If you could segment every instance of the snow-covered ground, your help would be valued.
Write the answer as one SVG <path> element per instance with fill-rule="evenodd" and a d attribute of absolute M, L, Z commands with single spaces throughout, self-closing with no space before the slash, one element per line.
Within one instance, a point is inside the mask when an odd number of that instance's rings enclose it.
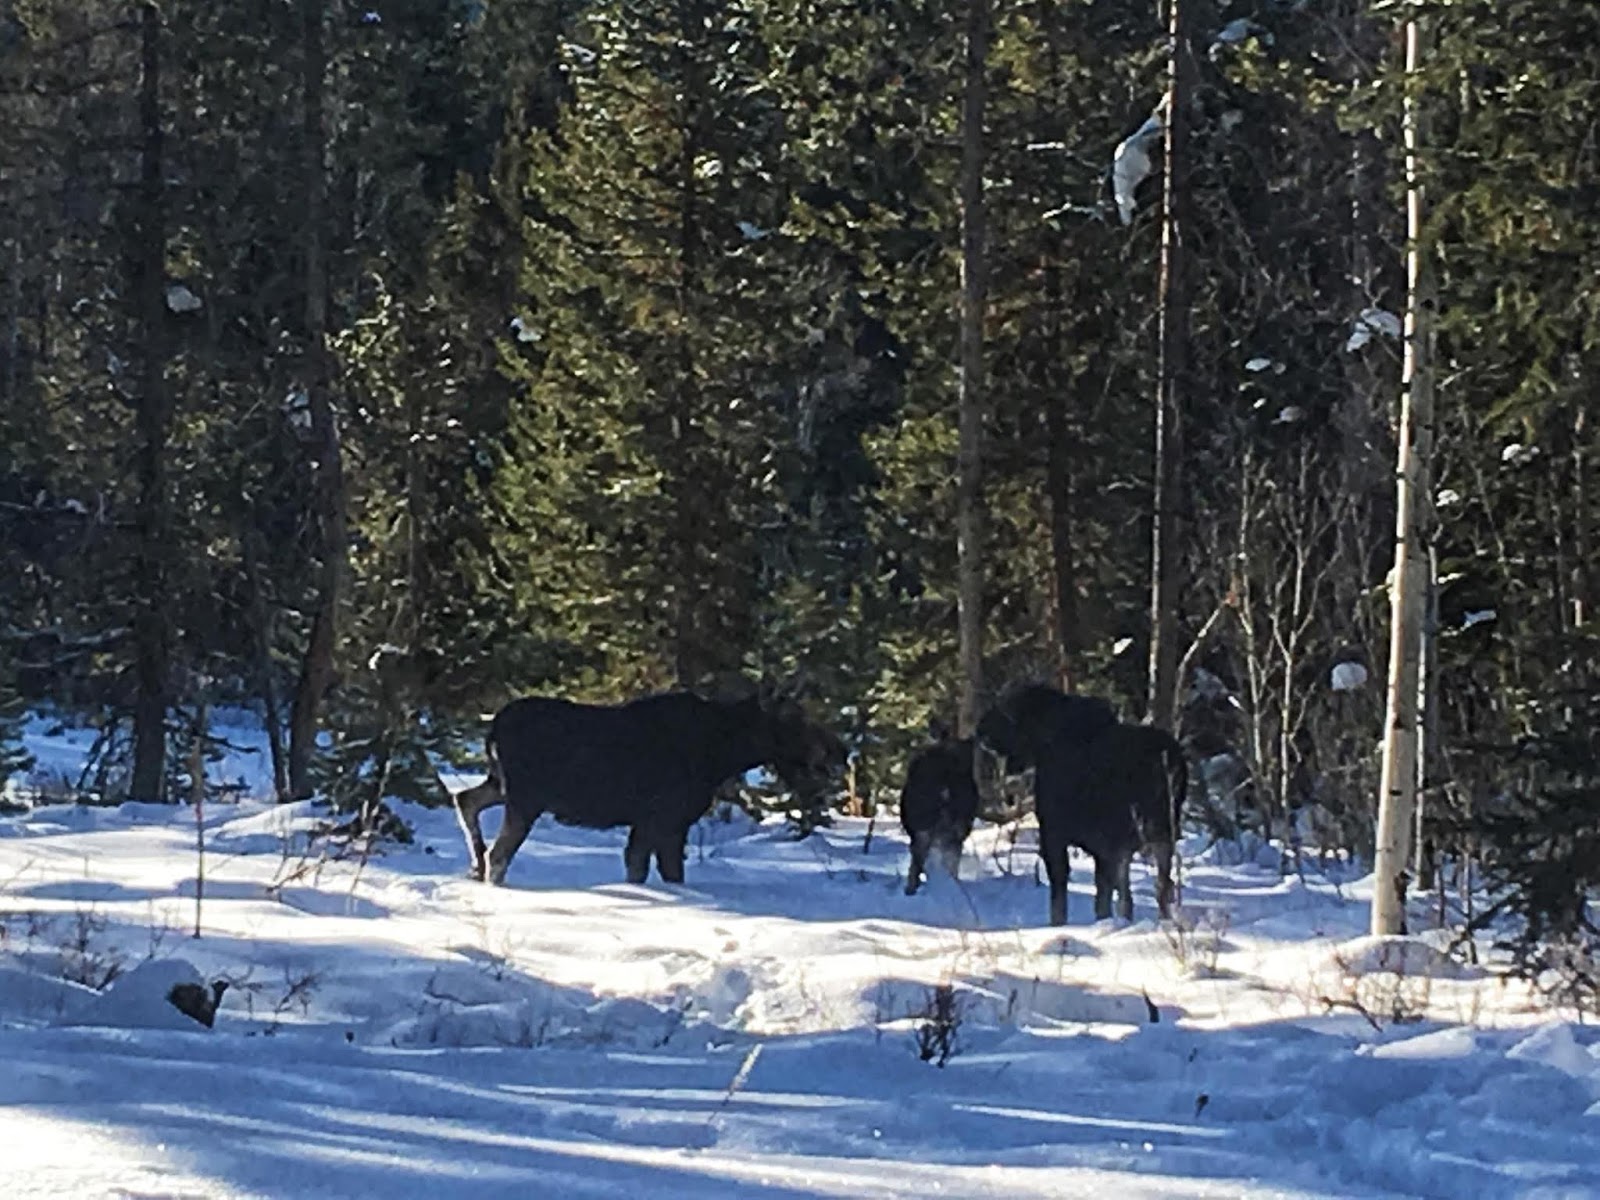
<path fill-rule="evenodd" d="M 1135 924 L 1090 924 L 1088 891 L 1074 889 L 1069 928 L 1049 929 L 1027 839 L 1012 854 L 998 829 L 975 834 L 959 883 L 937 878 L 916 898 L 900 894 L 906 849 L 896 827 L 851 820 L 797 843 L 777 824 L 707 821 L 695 830 L 686 888 L 621 884 L 621 835 L 540 823 L 500 890 L 466 881 L 462 839 L 449 812 L 404 808 L 418 841 L 359 860 L 323 854 L 314 808 L 246 802 L 207 810 L 201 936 L 195 939 L 196 833 L 190 809 L 131 804 L 109 809 L 47 807 L 0 821 L 0 1194 L 7 1197 L 812 1196 L 1346 1196 L 1600 1196 L 1600 1036 L 1535 1006 L 1522 992 L 1440 953 L 1445 941 L 1367 942 L 1364 882 L 1291 875 L 1192 846 L 1184 881 L 1185 929 L 1155 924 L 1145 875 Z M 918 1059 L 915 1031 L 938 983 L 956 986 L 956 1052 L 942 1069 Z M 164 1004 L 165 990 L 190 970 L 231 983 L 209 1031 Z"/>

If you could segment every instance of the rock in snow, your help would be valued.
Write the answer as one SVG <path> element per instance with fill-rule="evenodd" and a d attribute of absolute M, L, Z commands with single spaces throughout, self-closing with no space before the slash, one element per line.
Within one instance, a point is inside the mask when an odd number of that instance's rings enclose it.
<path fill-rule="evenodd" d="M 200 1021 L 180 1010 L 170 998 L 174 990 L 194 988 L 205 994 L 212 989 L 192 963 L 183 958 L 150 959 L 116 979 L 103 991 L 78 997 L 65 1007 L 59 1022 L 64 1025 L 86 1025 L 122 1028 L 145 1028 L 196 1031 L 206 1027 Z"/>

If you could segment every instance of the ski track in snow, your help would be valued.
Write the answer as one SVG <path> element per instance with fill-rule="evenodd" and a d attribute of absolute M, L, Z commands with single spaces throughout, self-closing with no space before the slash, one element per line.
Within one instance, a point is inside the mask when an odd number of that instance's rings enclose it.
<path fill-rule="evenodd" d="M 188 809 L 134 804 L 98 809 L 55 807 L 0 821 L 0 1104 L 5 1107 L 0 1193 L 8 1197 L 631 1196 L 899 1197 L 1600 1196 L 1600 1036 L 1537 1009 L 1519 990 L 1451 962 L 1423 938 L 1393 945 L 1364 939 L 1365 883 L 1193 857 L 1185 873 L 1186 942 L 1153 921 L 1150 878 L 1139 874 L 1137 922 L 1088 924 L 1090 872 L 1076 869 L 1069 928 L 1049 929 L 1030 851 L 1008 859 L 987 827 L 970 842 L 961 884 L 937 877 L 916 898 L 900 895 L 905 843 L 880 820 L 867 855 L 860 820 L 792 842 L 776 824 L 706 822 L 692 837 L 687 887 L 621 884 L 621 834 L 539 824 L 500 890 L 465 881 L 461 838 L 448 811 L 402 808 L 419 838 L 360 863 L 320 860 L 305 844 L 314 809 L 245 803 L 207 808 L 203 936 L 194 940 L 194 829 Z M 99 998 L 75 982 L 152 957 L 188 960 L 206 977 L 232 980 L 212 1031 L 162 1019 L 147 997 Z M 911 1018 L 938 982 L 954 982 L 962 1009 L 958 1054 L 941 1070 L 916 1059 Z M 1414 1020 L 1374 1028 L 1355 1006 L 1379 1013 L 1399 995 Z"/>

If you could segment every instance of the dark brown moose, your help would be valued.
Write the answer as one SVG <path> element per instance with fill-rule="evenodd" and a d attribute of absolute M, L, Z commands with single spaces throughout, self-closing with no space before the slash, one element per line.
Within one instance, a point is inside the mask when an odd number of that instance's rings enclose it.
<path fill-rule="evenodd" d="M 1155 860 L 1158 876 L 1157 900 L 1161 916 L 1169 916 L 1173 897 L 1171 867 L 1187 784 L 1187 768 L 1181 747 L 1169 732 L 1151 726 L 1120 723 L 1110 704 L 1098 698 L 1069 694 L 1036 683 L 1016 686 L 980 720 L 976 738 L 984 748 L 1005 758 L 1007 769 L 1016 773 L 1033 767 L 1040 850 L 1050 887 L 1050 921 L 1056 925 L 1066 924 L 1070 847 L 1077 846 L 1095 858 L 1095 919 L 1109 918 L 1115 892 L 1120 916 L 1130 920 L 1134 911 L 1128 873 L 1133 855 L 1142 848 Z"/>
<path fill-rule="evenodd" d="M 624 857 L 627 881 L 644 882 L 653 855 L 662 881 L 683 883 L 686 839 L 691 826 L 710 809 L 715 789 L 725 781 L 759 766 L 769 767 L 796 790 L 818 790 L 842 768 L 844 748 L 834 736 L 811 722 L 794 698 L 765 685 L 757 693 L 738 699 L 708 699 L 685 691 L 653 695 L 615 706 L 582 704 L 555 698 L 533 697 L 512 701 L 495 716 L 486 741 L 488 780 L 453 797 L 468 844 L 472 876 L 498 885 L 536 820 L 547 812 L 563 823 L 595 828 L 630 827 Z M 504 803 L 507 812 L 493 846 L 486 848 L 479 821 L 482 811 Z"/>

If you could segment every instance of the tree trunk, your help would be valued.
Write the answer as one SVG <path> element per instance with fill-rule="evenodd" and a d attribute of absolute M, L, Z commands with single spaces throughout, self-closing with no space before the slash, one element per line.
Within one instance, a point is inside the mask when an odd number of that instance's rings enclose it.
<path fill-rule="evenodd" d="M 1070 376 L 1065 339 L 1068 320 L 1061 265 L 1063 257 L 1059 226 L 1052 226 L 1044 265 L 1046 344 L 1043 396 L 1047 453 L 1046 488 L 1051 555 L 1051 635 L 1056 647 L 1056 680 L 1064 690 L 1071 690 L 1080 644 L 1080 618 L 1077 602 L 1077 567 L 1072 533 L 1075 431 L 1069 413 Z M 1059 94 L 1062 84 L 1059 9 L 1054 3 L 1041 4 L 1038 18 L 1046 39 L 1046 77 L 1049 95 Z M 1048 139 L 1065 143 L 1065 132 L 1057 119 L 1048 130 Z"/>
<path fill-rule="evenodd" d="M 0 363 L 0 405 L 7 413 L 16 410 L 12 407 L 17 398 L 22 340 L 21 331 L 23 297 L 22 292 L 23 252 L 20 220 L 18 220 L 16 235 L 8 240 L 9 262 L 3 363 Z"/>
<path fill-rule="evenodd" d="M 1404 126 L 1407 197 L 1407 303 L 1399 438 L 1395 562 L 1391 579 L 1391 632 L 1385 736 L 1383 746 L 1371 924 L 1373 935 L 1403 932 L 1408 856 L 1417 789 L 1420 712 L 1418 703 L 1428 591 L 1427 534 L 1431 517 L 1430 482 L 1434 435 L 1432 352 L 1433 280 L 1421 246 L 1425 215 L 1425 197 L 1419 173 L 1425 130 L 1420 109 L 1421 65 L 1427 51 L 1426 30 L 1415 18 L 1406 25 L 1406 88 Z"/>
<path fill-rule="evenodd" d="M 202 933 L 202 911 L 205 882 L 204 837 L 204 803 L 206 792 L 206 742 L 209 724 L 209 713 L 206 698 L 206 682 L 196 681 L 196 705 L 191 729 L 189 797 L 194 813 L 196 845 L 195 916 L 193 936 L 198 939 Z"/>
<path fill-rule="evenodd" d="M 959 656 L 962 680 L 958 720 L 961 736 L 970 736 L 975 729 L 982 701 L 984 601 L 982 447 L 986 407 L 984 381 L 984 325 L 987 301 L 986 214 L 984 198 L 986 73 L 990 27 L 990 0 L 969 0 L 963 106 L 961 188 L 962 228 L 959 429 L 957 477 L 958 597 Z"/>
<path fill-rule="evenodd" d="M 272 621 L 260 573 L 259 556 L 255 549 L 257 536 L 254 530 L 247 530 L 242 537 L 242 555 L 248 589 L 252 644 L 259 692 L 262 704 L 264 726 L 273 774 L 274 798 L 280 802 L 290 799 L 288 767 L 283 740 L 282 722 L 271 649 L 272 639 Z"/>
<path fill-rule="evenodd" d="M 165 789 L 166 720 L 172 639 L 168 627 L 167 563 L 171 542 L 167 468 L 172 412 L 166 377 L 165 288 L 164 134 L 160 109 L 161 13 L 156 3 L 144 3 L 140 16 L 141 85 L 138 104 L 141 139 L 136 299 L 142 344 L 142 372 L 138 415 L 138 539 L 134 625 L 136 694 L 133 719 L 132 796 L 142 800 L 160 800 Z"/>
<path fill-rule="evenodd" d="M 1441 705 L 1438 685 L 1439 671 L 1438 639 L 1440 626 L 1437 547 L 1431 541 L 1427 547 L 1426 592 L 1423 607 L 1422 648 L 1418 682 L 1419 706 L 1419 742 L 1417 756 L 1417 779 L 1418 793 L 1413 816 L 1413 878 L 1419 887 L 1430 888 L 1434 865 L 1432 850 L 1423 837 L 1428 794 L 1442 777 Z"/>
<path fill-rule="evenodd" d="M 1177 709 L 1177 603 L 1180 580 L 1179 495 L 1183 449 L 1183 390 L 1187 369 L 1188 301 L 1184 244 L 1189 131 L 1188 108 L 1194 67 L 1189 47 L 1188 0 L 1169 0 L 1169 74 L 1166 101 L 1162 241 L 1158 298 L 1160 351 L 1158 394 L 1155 415 L 1150 637 L 1147 719 L 1161 728 L 1174 729 Z"/>
<path fill-rule="evenodd" d="M 1072 467 L 1072 430 L 1067 411 L 1067 397 L 1063 394 L 1046 394 L 1047 475 L 1051 552 L 1051 601 L 1056 658 L 1056 675 L 1061 688 L 1070 691 L 1079 648 L 1079 615 L 1077 601 L 1077 570 L 1072 531 L 1072 501 L 1074 486 Z"/>
<path fill-rule="evenodd" d="M 677 380 L 676 410 L 673 418 L 674 454 L 677 465 L 673 496 L 675 548 L 674 669 L 679 687 L 691 688 L 703 683 L 709 665 L 702 647 L 699 595 L 706 584 L 697 542 L 704 534 L 696 500 L 706 481 L 695 477 L 695 445 L 701 404 L 692 332 L 698 319 L 697 304 L 702 253 L 698 188 L 695 171 L 700 142 L 702 93 L 693 47 L 702 39 L 694 4 L 680 3 L 680 68 L 683 106 L 680 116 L 681 150 L 677 166 L 679 177 Z"/>
<path fill-rule="evenodd" d="M 1572 625 L 1581 630 L 1592 617 L 1595 570 L 1592 559 L 1593 552 L 1592 519 L 1589 507 L 1589 470 L 1586 407 L 1580 404 L 1574 413 L 1572 435 L 1572 511 L 1574 515 L 1574 538 L 1575 564 L 1571 583 L 1572 599 Z M 1589 379 L 1595 378 L 1593 371 L 1585 371 Z"/>
<path fill-rule="evenodd" d="M 322 703 L 333 682 L 339 618 L 348 548 L 340 434 L 331 399 L 326 334 L 326 279 L 325 252 L 326 196 L 324 75 L 326 69 L 324 0 L 302 0 L 303 42 L 303 135 L 305 358 L 304 377 L 315 448 L 314 512 L 321 534 L 321 560 L 310 632 L 292 704 L 288 764 L 291 796 L 298 799 L 312 794 L 310 772 Z"/>

